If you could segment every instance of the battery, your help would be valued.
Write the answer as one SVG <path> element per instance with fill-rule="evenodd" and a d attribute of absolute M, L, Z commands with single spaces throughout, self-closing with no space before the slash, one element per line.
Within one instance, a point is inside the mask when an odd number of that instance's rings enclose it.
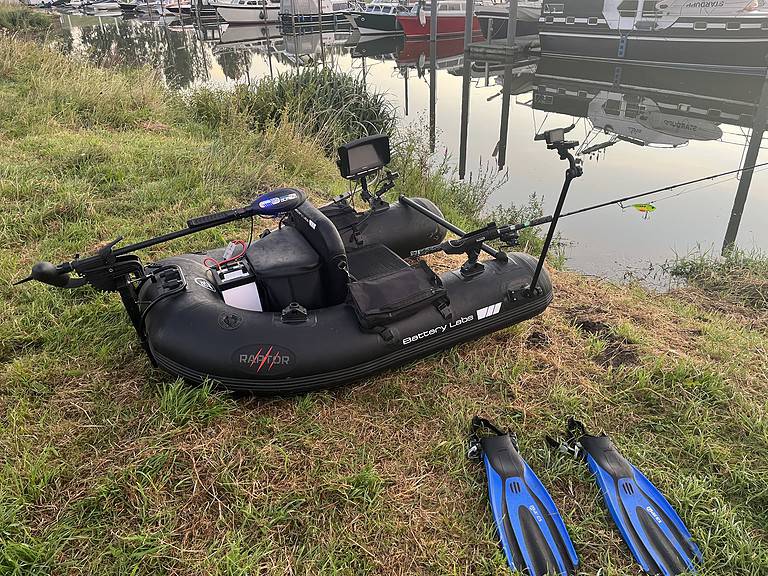
<path fill-rule="evenodd" d="M 240 309 L 254 311 L 263 311 L 262 302 L 255 275 L 247 260 L 242 259 L 223 265 L 219 268 L 212 268 L 211 271 L 215 287 L 222 296 L 226 304 Z"/>

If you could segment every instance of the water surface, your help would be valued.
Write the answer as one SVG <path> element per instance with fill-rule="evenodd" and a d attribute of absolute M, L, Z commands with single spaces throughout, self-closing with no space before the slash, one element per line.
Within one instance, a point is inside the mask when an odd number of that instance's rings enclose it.
<path fill-rule="evenodd" d="M 721 70 L 693 70 L 525 55 L 512 62 L 464 61 L 462 40 L 439 40 L 433 55 L 428 41 L 407 42 L 402 38 L 363 39 L 342 31 L 284 36 L 277 25 L 230 26 L 217 22 L 180 21 L 166 18 L 147 21 L 62 15 L 65 49 L 109 64 L 148 65 L 156 68 L 171 87 L 185 89 L 204 85 L 225 86 L 250 82 L 300 66 L 327 65 L 362 76 L 369 87 L 385 93 L 396 108 L 402 124 L 414 123 L 436 133 L 436 154 L 449 154 L 459 176 L 475 179 L 482 170 L 498 172 L 500 185 L 491 198 L 492 205 L 525 204 L 532 193 L 542 201 L 545 214 L 554 210 L 565 167 L 542 143 L 532 140 L 537 131 L 574 124 L 570 137 L 580 141 L 585 175 L 573 184 L 565 211 L 643 191 L 742 167 L 748 158 L 766 162 L 758 104 L 765 88 L 765 75 Z M 568 267 L 620 281 L 629 274 L 643 276 L 655 264 L 695 251 L 721 252 L 740 179 L 736 174 L 635 202 L 654 201 L 655 211 L 647 213 L 629 205 L 609 207 L 562 220 L 559 230 L 567 240 Z M 735 242 L 743 249 L 768 249 L 766 175 L 755 170 Z M 462 140 L 462 119 L 466 135 Z"/>

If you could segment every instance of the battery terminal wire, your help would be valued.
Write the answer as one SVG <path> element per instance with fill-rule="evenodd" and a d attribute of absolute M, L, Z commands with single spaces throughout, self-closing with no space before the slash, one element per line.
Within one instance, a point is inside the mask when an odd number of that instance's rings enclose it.
<path fill-rule="evenodd" d="M 238 260 L 244 256 L 248 247 L 245 241 L 241 240 L 235 240 L 230 243 L 224 253 L 224 258 L 220 261 L 212 257 L 206 257 L 203 261 L 203 265 L 209 268 L 216 268 L 218 271 L 224 265 Z M 231 256 L 237 246 L 241 248 L 240 252 L 237 255 Z"/>

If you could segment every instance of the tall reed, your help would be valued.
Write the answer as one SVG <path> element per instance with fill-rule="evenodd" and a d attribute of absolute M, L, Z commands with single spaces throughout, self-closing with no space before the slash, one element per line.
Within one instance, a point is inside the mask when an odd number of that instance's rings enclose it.
<path fill-rule="evenodd" d="M 232 90 L 200 89 L 188 96 L 189 108 L 197 118 L 216 128 L 232 122 L 245 122 L 250 128 L 261 129 L 287 121 L 300 127 L 307 136 L 316 137 L 329 152 L 341 143 L 360 137 L 376 133 L 392 133 L 395 128 L 395 111 L 383 94 L 369 90 L 358 77 L 328 68 L 309 68 L 282 73 L 273 78 L 263 78 L 252 86 L 241 85 Z"/>

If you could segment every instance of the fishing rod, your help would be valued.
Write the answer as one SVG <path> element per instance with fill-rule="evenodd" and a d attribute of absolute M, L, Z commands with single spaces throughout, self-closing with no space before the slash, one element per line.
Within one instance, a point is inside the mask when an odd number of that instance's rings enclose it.
<path fill-rule="evenodd" d="M 631 195 L 612 200 L 578 209 L 573 211 L 560 214 L 559 218 L 571 216 L 610 206 L 624 203 L 636 199 L 662 192 L 674 190 L 682 187 L 707 181 L 722 177 L 756 169 L 763 167 L 768 166 L 768 162 L 764 162 L 747 167 L 736 169 L 715 174 L 660 188 L 645 192 Z M 517 231 L 549 223 L 553 220 L 554 215 L 548 215 L 515 225 L 513 230 Z"/>

